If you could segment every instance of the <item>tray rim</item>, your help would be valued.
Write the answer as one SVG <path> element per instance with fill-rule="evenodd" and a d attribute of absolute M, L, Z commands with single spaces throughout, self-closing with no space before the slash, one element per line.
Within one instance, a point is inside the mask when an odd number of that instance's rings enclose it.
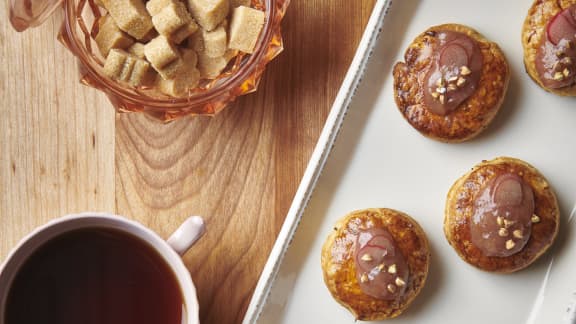
<path fill-rule="evenodd" d="M 353 98 L 364 76 L 368 62 L 374 50 L 383 25 L 393 0 L 377 0 L 351 63 L 335 99 L 294 197 L 291 205 L 258 281 L 243 320 L 243 324 L 255 323 L 258 319 L 265 306 L 285 255 L 290 245 L 320 176 L 333 147 Z"/>

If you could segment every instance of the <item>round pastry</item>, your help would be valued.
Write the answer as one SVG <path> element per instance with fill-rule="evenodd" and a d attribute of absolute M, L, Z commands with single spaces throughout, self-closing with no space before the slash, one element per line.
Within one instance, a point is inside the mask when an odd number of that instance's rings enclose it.
<path fill-rule="evenodd" d="M 405 54 L 405 62 L 396 63 L 393 70 L 395 100 L 399 110 L 407 121 L 424 136 L 444 142 L 461 142 L 472 138 L 486 128 L 496 115 L 505 97 L 510 77 L 508 63 L 498 45 L 487 40 L 476 31 L 466 26 L 455 24 L 445 24 L 430 28 L 418 36 L 410 45 Z"/>
<path fill-rule="evenodd" d="M 449 191 L 445 208 L 444 231 L 447 240 L 463 260 L 476 267 L 486 271 L 508 273 L 523 269 L 532 263 L 549 248 L 555 239 L 559 226 L 559 209 L 555 195 L 547 181 L 536 168 L 521 160 L 507 157 L 500 157 L 490 161 L 484 161 L 456 181 Z"/>
<path fill-rule="evenodd" d="M 530 9 L 523 26 L 522 35 L 522 40 L 524 51 L 524 63 L 528 73 L 534 81 L 544 89 L 550 92 L 565 96 L 576 96 L 576 0 L 536 0 Z"/>
<path fill-rule="evenodd" d="M 408 307 L 423 287 L 428 273 L 430 254 L 428 242 L 425 234 L 417 222 L 404 213 L 389 209 L 366 209 L 352 212 L 341 219 L 335 224 L 334 231 L 329 235 L 322 248 L 321 261 L 325 283 L 334 298 L 351 312 L 357 320 L 381 320 L 396 317 Z"/>

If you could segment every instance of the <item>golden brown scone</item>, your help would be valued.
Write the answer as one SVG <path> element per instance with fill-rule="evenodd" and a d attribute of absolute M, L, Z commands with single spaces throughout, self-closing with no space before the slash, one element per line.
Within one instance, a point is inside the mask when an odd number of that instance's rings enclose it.
<path fill-rule="evenodd" d="M 547 91 L 564 96 L 576 96 L 576 11 L 576 0 L 536 0 L 529 10 L 522 29 L 522 41 L 524 52 L 524 62 L 527 73 L 541 87 Z M 560 41 L 562 34 L 565 29 L 572 29 L 571 38 Z M 566 18 L 558 14 L 571 7 L 572 13 L 572 18 L 566 16 Z M 541 62 L 548 61 L 548 66 Z M 553 22 L 553 25 L 548 25 Z"/>
<path fill-rule="evenodd" d="M 506 58 L 498 45 L 485 39 L 481 34 L 466 26 L 455 24 L 445 24 L 430 28 L 418 36 L 410 45 L 405 54 L 405 62 L 396 63 L 393 70 L 395 100 L 399 110 L 407 121 L 424 136 L 444 142 L 460 142 L 468 140 L 479 134 L 493 120 L 502 104 L 506 93 L 510 77 L 509 68 Z M 453 64 L 466 63 L 461 65 L 458 73 L 452 75 L 449 69 L 440 70 L 446 60 Z M 450 37 L 443 37 L 448 33 L 463 38 L 460 45 L 454 47 Z M 433 82 L 440 74 L 430 73 L 435 70 L 442 71 L 441 76 L 447 76 L 443 82 Z M 447 48 L 456 49 L 449 52 L 457 57 L 453 59 L 448 55 L 444 55 Z M 449 97 L 467 90 L 457 100 L 453 100 Z M 469 54 L 462 60 L 457 60 L 458 52 Z M 464 90 L 460 89 L 460 77 L 469 82 L 462 82 Z M 446 109 L 433 108 L 440 102 Z M 465 65 L 475 65 L 474 69 L 469 66 L 465 67 L 467 71 L 462 71 Z M 451 77 L 453 82 L 447 82 Z M 448 91 L 443 92 L 442 88 Z"/>
<path fill-rule="evenodd" d="M 392 318 L 401 314 L 411 303 L 423 287 L 428 273 L 430 254 L 427 237 L 417 222 L 406 214 L 390 209 L 367 209 L 352 212 L 339 220 L 323 245 L 321 257 L 321 262 L 325 283 L 334 298 L 351 312 L 357 320 L 371 321 Z M 377 243 L 378 240 L 392 243 L 391 247 L 381 249 L 383 243 Z M 360 267 L 368 267 L 370 277 Z M 374 233 L 384 233 L 383 237 Z M 387 256 L 382 259 L 378 256 Z"/>
<path fill-rule="evenodd" d="M 507 157 L 500 157 L 490 161 L 484 161 L 473 167 L 471 171 L 467 173 L 456 181 L 449 191 L 445 208 L 444 231 L 447 240 L 463 260 L 476 267 L 486 271 L 505 273 L 517 271 L 526 267 L 532 263 L 550 247 L 556 237 L 559 226 L 559 209 L 555 194 L 547 181 L 536 168 L 521 160 Z M 500 247 L 492 246 L 511 255 L 494 255 L 490 256 L 477 244 L 473 243 L 473 223 L 479 223 L 477 216 L 482 214 L 479 209 L 482 204 L 478 203 L 482 197 L 484 192 L 489 192 L 492 197 L 501 189 L 488 189 L 493 184 L 506 177 L 510 179 L 519 179 L 519 183 L 528 187 L 522 187 L 512 181 L 512 187 L 522 188 L 522 205 L 531 200 L 531 210 L 525 219 L 527 227 L 519 228 L 522 224 L 522 220 L 508 221 L 507 209 L 503 209 L 497 214 L 484 214 L 487 220 L 493 223 L 497 230 L 492 232 L 480 232 L 485 240 L 502 240 Z M 519 199 L 520 196 L 515 196 L 502 191 L 507 199 Z"/>

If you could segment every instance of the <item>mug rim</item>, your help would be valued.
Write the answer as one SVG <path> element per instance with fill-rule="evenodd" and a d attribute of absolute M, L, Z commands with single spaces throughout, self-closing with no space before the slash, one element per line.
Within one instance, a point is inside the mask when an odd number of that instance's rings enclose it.
<path fill-rule="evenodd" d="M 75 214 L 70 214 L 52 219 L 29 232 L 10 250 L 5 259 L 0 265 L 0 288 L 5 284 L 6 288 L 0 290 L 0 324 L 5 324 L 5 304 L 10 287 L 16 275 L 25 261 L 31 254 L 48 241 L 64 233 L 79 229 L 100 227 L 118 230 L 138 238 L 154 250 L 167 265 L 172 272 L 177 282 L 181 292 L 184 306 L 183 316 L 186 320 L 185 324 L 199 324 L 199 306 L 196 289 L 189 271 L 186 267 L 180 255 L 162 238 L 154 231 L 139 222 L 120 215 L 102 212 L 83 212 Z M 76 222 L 72 227 L 56 229 L 58 226 L 62 226 Z M 16 269 L 10 273 L 8 268 L 15 262 Z M 26 244 L 34 245 L 26 251 Z M 55 233 L 49 233 L 50 229 L 55 229 Z M 33 241 L 39 238 L 38 242 Z M 90 223 L 91 219 L 95 223 Z M 41 237 L 44 233 L 45 237 Z"/>

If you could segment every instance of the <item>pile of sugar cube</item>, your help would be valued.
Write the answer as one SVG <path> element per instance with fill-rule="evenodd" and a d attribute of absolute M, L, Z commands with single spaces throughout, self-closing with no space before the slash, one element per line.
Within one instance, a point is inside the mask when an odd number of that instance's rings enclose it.
<path fill-rule="evenodd" d="M 105 8 L 107 13 L 98 20 L 98 32 L 95 37 L 95 41 L 101 53 L 105 57 L 104 74 L 115 80 L 125 82 L 134 87 L 143 86 L 157 87 L 164 94 L 175 97 L 182 97 L 188 95 L 190 89 L 197 87 L 201 79 L 213 79 L 219 76 L 230 61 L 241 52 L 251 54 L 254 50 L 265 21 L 265 12 L 250 7 L 250 0 L 182 0 L 147 0 L 97 0 L 97 4 Z"/>

